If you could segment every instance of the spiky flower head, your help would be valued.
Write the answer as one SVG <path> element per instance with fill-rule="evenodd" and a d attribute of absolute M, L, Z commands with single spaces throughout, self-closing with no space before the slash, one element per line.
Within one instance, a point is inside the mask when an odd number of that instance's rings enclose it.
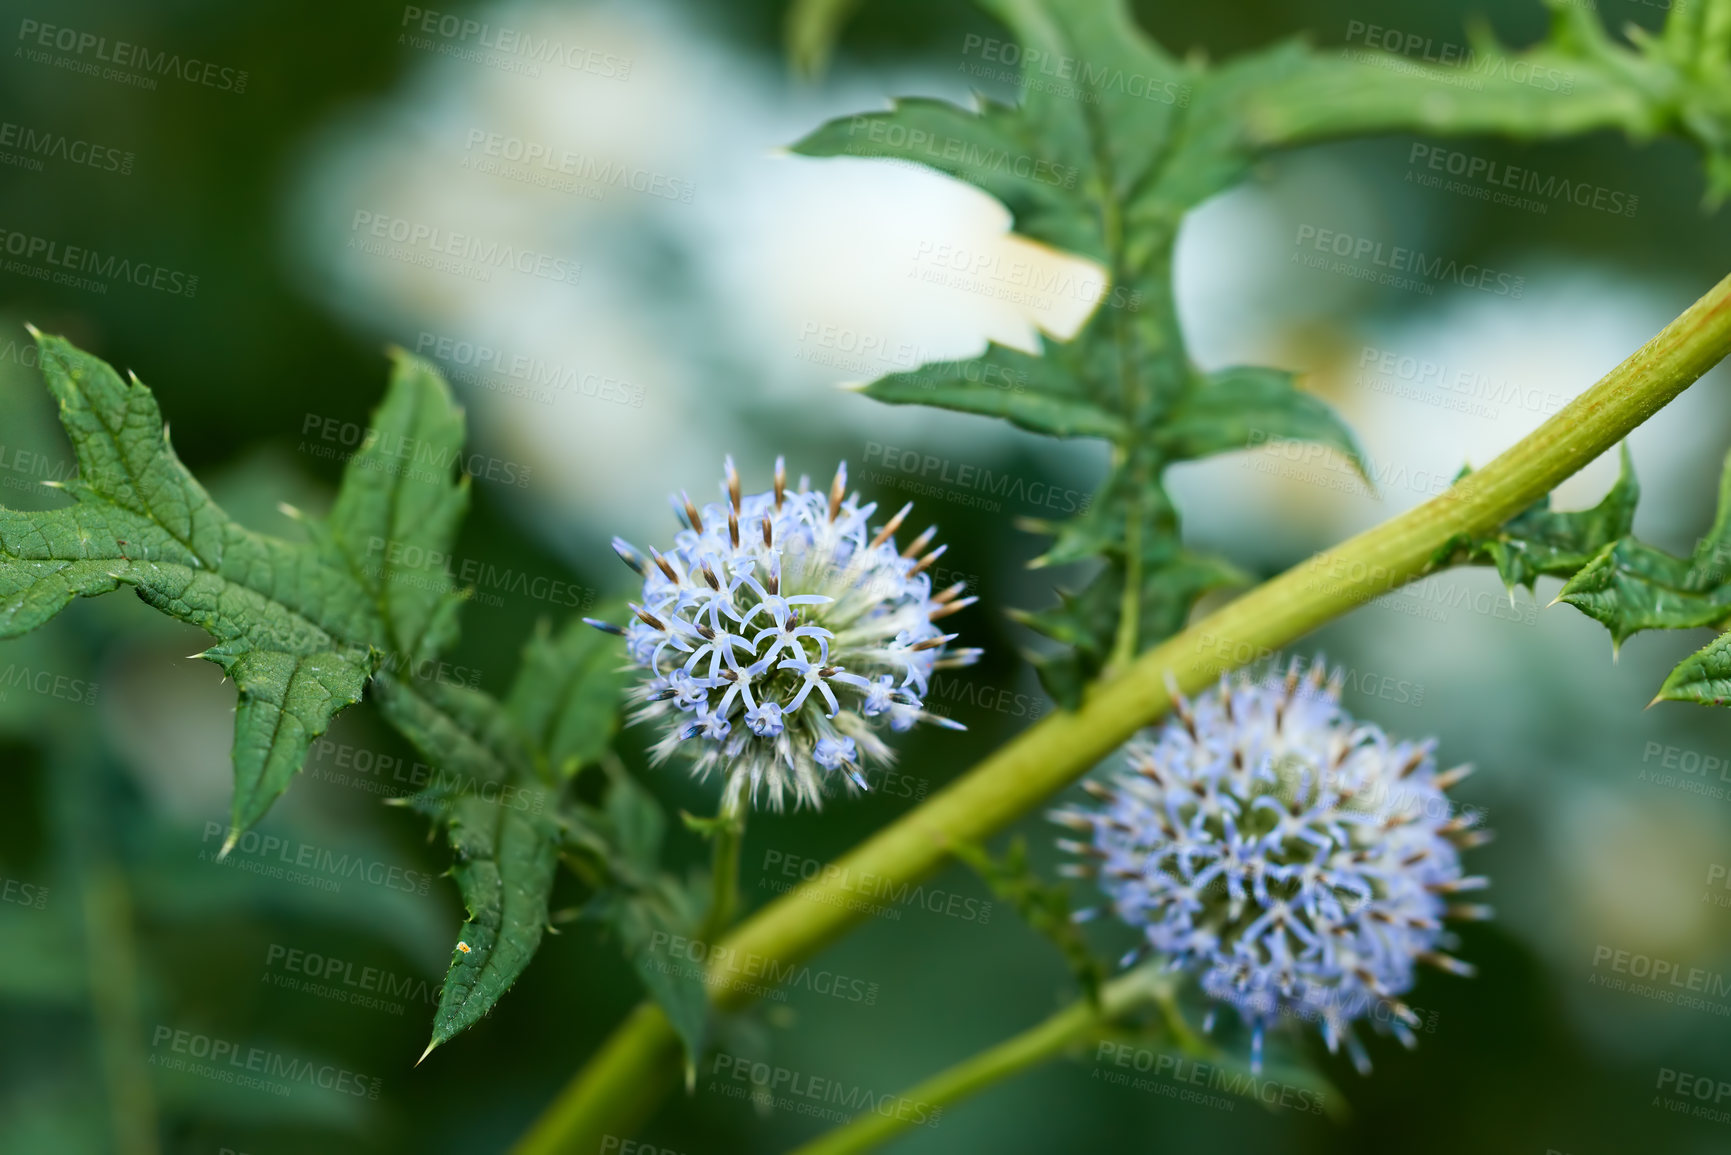
<path fill-rule="evenodd" d="M 864 769 L 893 759 L 880 730 L 905 731 L 921 720 L 961 730 L 962 726 L 922 709 L 934 670 L 972 663 L 980 651 L 948 648 L 955 637 L 933 623 L 975 601 L 959 583 L 934 595 L 928 568 L 945 550 L 929 548 L 935 526 L 898 551 L 894 537 L 912 503 L 874 530 L 870 523 L 877 506 L 848 493 L 844 463 L 827 494 L 811 490 L 806 477 L 791 492 L 779 457 L 771 490 L 746 496 L 729 457 L 719 500 L 698 509 L 687 496 L 674 503 L 685 523 L 668 552 L 643 555 L 618 538 L 614 548 L 644 579 L 641 603 L 631 605 L 636 618 L 623 630 L 630 659 L 648 674 L 636 689 L 634 721 L 658 721 L 666 730 L 652 752 L 658 762 L 683 749 L 693 755 L 696 775 L 723 772 L 725 806 L 736 809 L 746 794 L 779 810 L 787 797 L 815 808 L 838 780 L 850 793 L 869 788 Z"/>
<path fill-rule="evenodd" d="M 1454 944 L 1444 918 L 1489 918 L 1488 907 L 1451 904 L 1450 895 L 1486 886 L 1484 877 L 1463 877 L 1458 851 L 1488 840 L 1475 814 L 1453 807 L 1444 792 L 1471 771 L 1466 765 L 1438 774 L 1431 741 L 1393 741 L 1374 724 L 1355 722 L 1340 705 L 1341 673 L 1325 682 L 1320 663 L 1302 675 L 1296 659 L 1284 675 L 1227 679 L 1192 703 L 1173 692 L 1174 710 L 1161 729 L 1126 746 L 1127 767 L 1109 787 L 1085 782 L 1101 805 L 1053 812 L 1052 818 L 1088 838 L 1060 844 L 1085 859 L 1066 873 L 1097 878 L 1114 912 L 1147 938 L 1124 962 L 1151 951 L 1197 976 L 1204 995 L 1235 1009 L 1252 1031 L 1251 1064 L 1259 1071 L 1264 1030 L 1284 1018 L 1318 1022 L 1331 1053 L 1344 1043 L 1361 1072 L 1370 1065 L 1352 1024 L 1367 1019 L 1411 1047 L 1418 1018 L 1402 1000 L 1422 962 L 1462 975 L 1472 968 L 1443 952 Z"/>

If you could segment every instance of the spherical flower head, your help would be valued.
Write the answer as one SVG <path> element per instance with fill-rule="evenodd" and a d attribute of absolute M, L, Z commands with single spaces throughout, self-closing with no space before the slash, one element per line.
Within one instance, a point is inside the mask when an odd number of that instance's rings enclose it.
<path fill-rule="evenodd" d="M 1051 817 L 1088 838 L 1060 844 L 1085 859 L 1067 873 L 1097 878 L 1115 914 L 1144 934 L 1147 943 L 1125 961 L 1151 950 L 1198 977 L 1203 994 L 1236 1010 L 1252 1031 L 1252 1065 L 1259 1071 L 1264 1030 L 1284 1018 L 1317 1022 L 1332 1053 L 1344 1042 L 1361 1072 L 1370 1066 L 1352 1025 L 1362 1019 L 1414 1046 L 1417 1016 L 1402 1000 L 1422 962 L 1464 975 L 1472 969 L 1442 951 L 1454 945 L 1443 919 L 1490 917 L 1487 907 L 1450 904 L 1449 895 L 1486 886 L 1486 879 L 1463 876 L 1458 851 L 1487 840 L 1473 812 L 1461 812 L 1444 794 L 1470 767 L 1437 773 L 1433 742 L 1392 741 L 1377 725 L 1355 722 L 1340 705 L 1341 674 L 1325 683 L 1320 663 L 1302 677 L 1296 660 L 1284 675 L 1226 680 L 1191 703 L 1174 693 L 1174 712 L 1159 730 L 1126 746 L 1127 767 L 1109 787 L 1086 783 L 1101 805 L 1055 812 Z"/>
<path fill-rule="evenodd" d="M 935 527 L 899 551 L 894 538 L 911 505 L 874 529 L 875 506 L 846 493 L 845 465 L 827 494 L 811 490 L 805 478 L 791 491 L 778 458 L 772 490 L 746 496 L 729 458 L 719 500 L 698 508 L 687 498 L 676 504 L 686 522 L 669 551 L 644 557 L 621 540 L 614 547 L 645 579 L 634 619 L 623 631 L 630 660 L 645 671 L 632 721 L 656 721 L 666 730 L 652 752 L 658 762 L 681 750 L 692 754 L 695 774 L 724 773 L 725 806 L 736 809 L 746 795 L 780 810 L 788 797 L 815 808 L 838 780 L 850 792 L 867 789 L 866 768 L 893 760 L 879 730 L 905 730 L 921 720 L 961 730 L 961 726 L 922 709 L 934 670 L 972 663 L 979 651 L 953 648 L 937 621 L 972 603 L 960 584 L 934 594 L 928 569 L 944 548 L 928 550 Z"/>

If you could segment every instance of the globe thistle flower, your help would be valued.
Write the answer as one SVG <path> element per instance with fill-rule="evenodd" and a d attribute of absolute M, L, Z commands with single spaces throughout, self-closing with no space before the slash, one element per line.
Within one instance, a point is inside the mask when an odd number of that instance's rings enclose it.
<path fill-rule="evenodd" d="M 935 526 L 898 551 L 894 535 L 911 509 L 911 502 L 874 531 L 869 524 L 877 506 L 848 495 L 844 463 L 827 494 L 812 491 L 806 478 L 790 492 L 783 459 L 777 459 L 772 490 L 745 496 L 730 457 L 720 500 L 698 508 L 684 494 L 675 505 L 685 524 L 669 552 L 642 554 L 618 538 L 613 547 L 643 578 L 642 596 L 626 629 L 592 623 L 624 635 L 630 659 L 648 675 L 632 693 L 638 707 L 631 720 L 661 722 L 667 731 L 651 752 L 658 763 L 682 748 L 693 755 L 695 775 L 724 772 L 724 809 L 738 809 L 746 792 L 780 811 L 787 796 L 815 808 L 838 778 L 850 793 L 868 789 L 864 769 L 893 760 L 879 730 L 905 731 L 921 720 L 958 730 L 964 727 L 922 709 L 934 670 L 971 664 L 980 651 L 948 648 L 955 637 L 933 623 L 975 602 L 959 583 L 934 595 L 928 569 L 945 547 L 929 550 Z"/>
<path fill-rule="evenodd" d="M 1050 817 L 1087 838 L 1059 843 L 1085 860 L 1064 872 L 1097 879 L 1114 913 L 1144 934 L 1147 942 L 1124 959 L 1125 966 L 1150 950 L 1167 956 L 1171 967 L 1197 974 L 1204 995 L 1235 1009 L 1252 1031 L 1251 1067 L 1259 1073 L 1265 1029 L 1284 1018 L 1317 1021 L 1331 1053 L 1344 1044 L 1361 1073 L 1370 1065 L 1352 1024 L 1364 1018 L 1413 1047 L 1417 1015 L 1402 1001 L 1421 963 L 1469 976 L 1473 968 L 1443 952 L 1454 944 L 1442 920 L 1489 918 L 1488 907 L 1451 904 L 1451 895 L 1487 886 L 1485 878 L 1463 876 L 1458 851 L 1489 840 L 1473 812 L 1456 812 L 1444 792 L 1471 772 L 1468 765 L 1437 773 L 1433 741 L 1392 741 L 1377 725 L 1355 722 L 1340 705 L 1341 673 L 1326 682 L 1320 663 L 1302 678 L 1296 659 L 1283 677 L 1225 679 L 1191 704 L 1173 690 L 1174 712 L 1159 730 L 1126 746 L 1127 767 L 1110 786 L 1083 783 L 1100 805 L 1054 811 Z"/>

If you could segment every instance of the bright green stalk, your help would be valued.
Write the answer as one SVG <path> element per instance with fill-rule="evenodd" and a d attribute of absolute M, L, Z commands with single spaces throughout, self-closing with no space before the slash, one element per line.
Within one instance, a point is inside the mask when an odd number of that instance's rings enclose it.
<path fill-rule="evenodd" d="M 1604 453 L 1731 352 L 1731 277 L 1727 277 L 1619 366 L 1512 448 L 1438 497 L 1285 572 L 1137 658 L 1121 675 L 1093 687 L 1078 710 L 1053 712 L 926 803 L 869 839 L 829 871 L 762 908 L 723 943 L 734 953 L 756 953 L 788 964 L 809 957 L 859 921 L 839 880 L 871 873 L 891 883 L 919 879 L 943 865 L 953 844 L 987 839 L 1080 776 L 1168 707 L 1168 681 L 1187 693 L 1203 688 L 1223 672 L 1270 653 L 1353 608 L 1431 571 L 1437 552 L 1462 533 L 1488 532 Z M 679 1042 L 661 1012 L 646 1006 L 635 1011 L 522 1141 L 517 1155 L 573 1150 L 621 1130 L 622 1106 L 604 1092 L 607 1087 L 630 1087 L 630 1105 L 639 1105 L 652 1087 L 670 1086 L 679 1072 Z M 735 1009 L 749 1000 L 738 988 L 723 986 L 714 997 L 719 1010 Z"/>

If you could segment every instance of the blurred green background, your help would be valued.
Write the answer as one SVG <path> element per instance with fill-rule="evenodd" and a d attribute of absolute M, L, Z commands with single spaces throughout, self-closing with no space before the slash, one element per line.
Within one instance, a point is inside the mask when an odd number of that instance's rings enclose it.
<path fill-rule="evenodd" d="M 819 477 L 845 458 L 864 494 L 891 506 L 915 496 L 951 545 L 945 563 L 983 599 L 955 623 L 988 659 L 936 693 L 967 734 L 914 734 L 904 747 L 905 791 L 752 823 L 744 860 L 748 902 L 767 899 L 776 861 L 829 860 L 948 781 L 1044 709 L 1003 608 L 1043 604 L 1052 579 L 1021 568 L 1039 544 L 1013 524 L 1096 484 L 1103 456 L 1088 444 L 1054 446 L 984 420 L 879 407 L 833 386 L 1078 323 L 1086 302 L 1018 293 L 1000 271 L 1016 261 L 1062 261 L 1005 239 L 1003 211 L 971 189 L 899 165 L 795 159 L 777 151 L 821 121 L 909 93 L 967 99 L 965 42 L 1005 33 L 961 0 L 865 3 L 821 82 L 789 76 L 779 2 L 457 5 L 437 10 L 586 47 L 594 68 L 514 71 L 395 4 L 5 3 L 15 46 L 0 65 L 0 229 L 196 276 L 193 295 L 121 282 L 62 287 L 0 262 L 0 501 L 45 508 L 69 463 L 21 326 L 63 333 L 153 386 L 188 465 L 248 525 L 291 535 L 278 502 L 322 511 L 341 467 L 332 457 L 381 393 L 389 343 L 441 357 L 468 409 L 477 450 L 528 470 L 526 485 L 482 481 L 458 553 L 512 574 L 575 583 L 570 597 L 506 578 L 480 587 L 453 660 L 501 691 L 533 622 L 627 588 L 607 537 L 661 544 L 674 529 L 665 494 L 713 486 L 725 452 L 761 487 L 775 453 Z M 415 1068 L 459 908 L 449 879 L 419 889 L 276 878 L 209 861 L 227 804 L 232 697 L 197 636 L 120 595 L 72 606 L 52 627 L 0 650 L 0 1147 L 9 1152 L 503 1151 L 639 996 L 628 965 L 586 924 L 565 925 L 490 1019 Z M 1604 631 L 1571 611 L 1504 595 L 1491 573 L 1456 571 L 1366 608 L 1300 647 L 1348 666 L 1350 708 L 1400 734 L 1438 734 L 1443 758 L 1480 767 L 1458 795 L 1486 809 L 1499 840 L 1477 854 L 1499 917 L 1464 934 L 1476 980 L 1426 975 L 1411 1000 L 1431 1016 L 1416 1052 L 1374 1039 L 1375 1075 L 1362 1079 L 1306 1037 L 1278 1053 L 1317 1062 L 1351 1110 L 1344 1121 L 1236 1102 L 1229 1111 L 1106 1084 L 1088 1054 L 994 1088 L 902 1141 L 905 1151 L 1704 1152 L 1731 1149 L 1728 1124 L 1672 1114 L 1656 1096 L 1664 1070 L 1731 1082 L 1731 716 L 1682 706 L 1641 707 L 1703 632 L 1634 638 L 1614 665 Z M 1622 214 L 1553 200 L 1538 212 L 1424 186 L 1412 137 L 1329 146 L 1284 157 L 1191 219 L 1180 250 L 1181 307 L 1203 365 L 1255 360 L 1304 369 L 1362 435 L 1380 488 L 1354 490 L 1332 466 L 1237 454 L 1173 474 L 1190 537 L 1263 575 L 1419 501 L 1463 462 L 1483 462 L 1608 369 L 1731 267 L 1729 218 L 1702 210 L 1699 162 L 1685 147 L 1600 136 L 1539 147 L 1476 139 L 1445 147 L 1621 194 Z M 1074 994 L 1057 954 L 999 904 L 988 921 L 909 909 L 865 924 L 820 965 L 878 986 L 871 1007 L 800 990 L 741 1025 L 739 1038 L 781 1066 L 885 1094 L 1033 1023 Z M 344 715 L 260 834 L 436 876 L 449 861 L 416 816 L 378 803 L 408 789 L 414 756 L 363 707 Z M 1472 17 L 1523 45 L 1544 27 L 1538 4 L 1234 2 L 1136 7 L 1166 46 L 1220 58 L 1294 33 L 1340 45 L 1367 23 L 1459 45 Z M 1707 526 L 1730 427 L 1718 370 L 1631 439 L 1646 494 L 1636 531 L 1684 551 Z M 1298 266 L 1295 238 L 1305 225 L 1448 254 L 1520 276 L 1520 298 L 1378 287 Z M 686 1154 L 784 1150 L 820 1125 L 726 1097 L 701 1078 L 632 1139 Z M 177 1033 L 331 1063 L 378 1087 L 377 1098 L 299 1087 L 286 1096 L 166 1069 Z M 44 63 L 21 50 L 44 24 L 211 61 L 211 83 L 161 77 L 153 88 Z M 367 242 L 378 220 L 496 240 L 566 263 L 569 278 L 464 275 Z M 1725 994 L 1690 1007 L 1603 986 L 1618 951 L 1709 973 Z M 472 364 L 477 347 L 548 370 L 567 387 L 547 397 L 513 395 L 514 378 Z M 399 994 L 372 1007 L 303 987 L 328 966 L 329 989 L 376 969 Z M 642 775 L 670 808 L 708 811 L 711 793 L 672 767 Z M 917 276 L 944 245 L 987 272 L 935 286 Z M 1590 504 L 1615 474 L 1607 459 L 1564 487 L 1565 504 Z M 510 160 L 533 146 L 576 158 L 565 182 Z M 1660 6 L 1598 0 L 1609 24 L 1657 25 Z M 1007 497 L 958 480 L 965 466 L 1015 480 Z M 955 869 L 932 885 L 983 902 L 984 885 Z M 1023 822 L 1045 868 L 1055 862 L 1045 822 Z M 607 164 L 631 171 L 637 190 L 584 178 Z M 621 749 L 640 770 L 642 735 L 627 730 Z M 1099 949 L 1115 957 L 1127 936 L 1101 927 Z"/>

